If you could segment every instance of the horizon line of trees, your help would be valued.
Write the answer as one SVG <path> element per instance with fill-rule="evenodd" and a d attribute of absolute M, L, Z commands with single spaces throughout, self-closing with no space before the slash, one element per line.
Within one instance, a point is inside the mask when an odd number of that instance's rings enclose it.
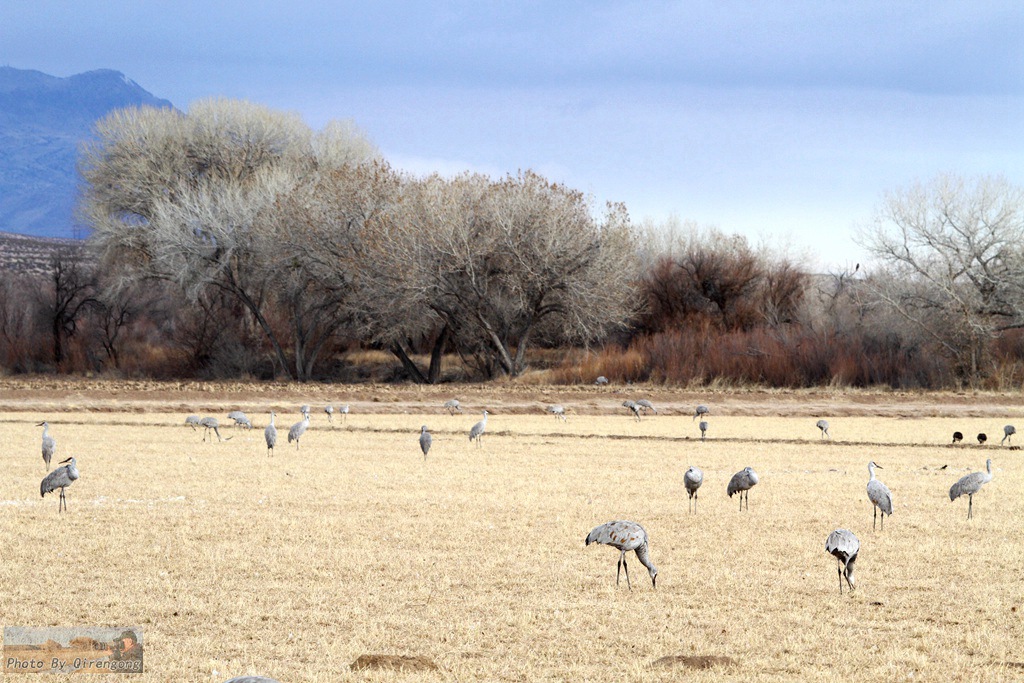
<path fill-rule="evenodd" d="M 791 387 L 835 384 L 904 387 L 1020 386 L 1024 361 L 1024 192 L 1003 178 L 945 175 L 889 193 L 858 240 L 878 260 L 874 268 L 814 276 L 800 259 L 695 225 L 635 225 L 623 205 L 609 204 L 598 216 L 586 195 L 529 171 L 496 179 L 478 174 L 414 177 L 391 168 L 364 134 L 348 121 L 312 131 L 298 117 L 234 100 L 207 100 L 182 111 L 147 108 L 118 110 L 96 124 L 95 141 L 82 150 L 80 219 L 92 230 L 83 253 L 57 253 L 45 279 L 0 272 L 0 366 L 8 372 L 107 371 L 133 375 L 322 379 L 355 376 L 341 362 L 347 351 L 376 348 L 395 357 L 395 377 L 429 384 L 448 380 L 443 359 L 458 358 L 460 379 L 521 376 L 530 366 L 532 349 L 571 349 L 552 376 L 555 381 L 590 382 L 600 373 L 616 381 L 759 384 Z"/>

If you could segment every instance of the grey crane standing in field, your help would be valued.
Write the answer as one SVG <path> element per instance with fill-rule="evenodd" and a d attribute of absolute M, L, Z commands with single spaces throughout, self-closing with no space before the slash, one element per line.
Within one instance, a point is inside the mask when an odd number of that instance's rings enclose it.
<path fill-rule="evenodd" d="M 185 424 L 190 426 L 195 431 L 200 422 L 200 418 L 196 415 L 190 415 L 185 418 Z"/>
<path fill-rule="evenodd" d="M 64 467 L 59 467 L 51 472 L 42 480 L 40 488 L 41 493 L 41 497 L 59 488 L 60 490 L 58 509 L 60 513 L 62 505 L 64 511 L 67 511 L 65 492 L 65 488 L 69 486 L 79 478 L 79 472 L 77 468 L 76 460 L 73 456 L 61 462 Z"/>
<path fill-rule="evenodd" d="M 270 412 L 270 424 L 264 429 L 264 434 L 268 450 L 268 455 L 273 455 L 274 450 L 277 438 L 277 430 L 275 424 L 275 412 Z"/>
<path fill-rule="evenodd" d="M 882 519 L 881 526 L 884 531 L 884 519 L 886 515 L 892 516 L 892 500 L 891 493 L 887 486 L 876 478 L 875 469 L 883 469 L 872 460 L 868 465 L 870 477 L 866 488 L 868 497 L 873 504 L 873 529 L 874 531 L 879 509 L 882 513 Z"/>
<path fill-rule="evenodd" d="M 1004 435 L 1003 440 L 1000 441 L 1002 446 L 1003 442 L 1009 440 L 1012 446 L 1012 437 L 1016 432 L 1016 428 L 1012 425 L 1005 425 L 1004 428 Z"/>
<path fill-rule="evenodd" d="M 825 548 L 828 553 L 836 557 L 838 565 L 840 594 L 842 594 L 842 589 L 844 574 L 851 593 L 855 588 L 854 565 L 859 552 L 860 543 L 856 536 L 850 531 L 846 529 L 837 529 L 830 533 L 826 541 Z"/>
<path fill-rule="evenodd" d="M 626 399 L 628 400 L 623 401 L 622 406 L 630 410 L 637 421 L 641 421 L 641 415 L 640 408 L 636 402 Z"/>
<path fill-rule="evenodd" d="M 560 405 L 551 405 L 546 408 L 546 411 L 552 414 L 557 418 L 563 420 L 561 421 L 566 421 L 565 411 L 564 406 Z"/>
<path fill-rule="evenodd" d="M 304 412 L 302 420 L 292 425 L 289 430 L 288 435 L 288 444 L 295 440 L 297 451 L 299 447 L 299 441 L 308 428 L 310 421 L 310 416 L 309 412 Z"/>
<path fill-rule="evenodd" d="M 432 445 L 432 437 L 428 430 L 427 425 L 422 425 L 420 434 L 419 443 L 425 460 Z"/>
<path fill-rule="evenodd" d="M 329 404 L 324 408 L 324 411 L 327 415 L 329 423 L 333 423 L 333 417 L 334 409 L 333 405 Z"/>
<path fill-rule="evenodd" d="M 976 472 L 966 475 L 960 479 L 950 488 L 949 493 L 951 502 L 961 496 L 966 494 L 969 498 L 968 519 L 972 519 L 972 509 L 973 495 L 979 492 L 982 486 L 992 480 L 991 463 L 991 458 L 986 461 L 986 472 Z"/>
<path fill-rule="evenodd" d="M 987 435 L 984 433 L 978 433 L 977 438 L 979 445 L 983 445 L 986 443 L 987 439 Z"/>
<path fill-rule="evenodd" d="M 223 440 L 219 432 L 219 423 L 217 419 L 212 417 L 205 417 L 200 420 L 199 424 L 204 427 L 204 432 L 203 441 L 205 442 L 207 436 L 210 430 L 212 429 L 216 435 L 219 442 Z M 211 442 L 212 444 L 212 437 Z"/>
<path fill-rule="evenodd" d="M 653 411 L 656 415 L 658 412 L 650 400 L 646 399 L 640 399 L 635 402 L 639 409 L 643 409 L 644 413 L 646 414 L 648 410 Z"/>
<path fill-rule="evenodd" d="M 698 417 L 702 417 L 707 415 L 711 412 L 707 405 L 698 405 L 696 408 L 695 413 L 692 419 L 696 419 Z"/>
<path fill-rule="evenodd" d="M 233 420 L 236 427 L 241 426 L 247 429 L 252 429 L 252 426 L 251 422 L 244 412 L 236 410 L 229 413 L 227 417 Z"/>
<path fill-rule="evenodd" d="M 459 399 L 450 399 L 443 404 L 443 407 L 448 411 L 450 415 L 454 415 L 455 411 L 461 413 L 462 411 L 461 405 Z"/>
<path fill-rule="evenodd" d="M 703 442 L 706 438 L 706 433 L 708 429 L 708 423 L 706 420 L 702 420 L 699 424 L 699 428 L 701 433 L 701 439 Z"/>
<path fill-rule="evenodd" d="M 817 427 L 820 431 L 822 440 L 827 437 L 831 440 L 831 436 L 829 433 L 829 422 L 823 419 L 819 419 L 816 424 Z"/>
<path fill-rule="evenodd" d="M 347 422 L 347 416 L 350 412 L 350 408 L 349 404 L 345 404 L 340 407 L 338 411 L 342 418 L 342 422 L 345 423 Z"/>
<path fill-rule="evenodd" d="M 49 427 L 48 422 L 44 421 L 35 426 L 42 426 L 43 430 L 41 442 L 41 450 L 45 468 L 49 471 L 51 461 L 55 451 L 56 445 L 56 439 L 48 434 Z"/>
<path fill-rule="evenodd" d="M 733 475 L 728 484 L 727 489 L 728 496 L 731 498 L 735 493 L 739 493 L 740 506 L 740 510 L 743 511 L 744 492 L 746 495 L 747 508 L 749 511 L 749 490 L 758 483 L 759 479 L 755 471 L 751 467 L 747 467 Z"/>
<path fill-rule="evenodd" d="M 603 376 L 598 376 L 595 381 L 596 386 L 597 385 L 606 385 L 610 384 L 608 378 L 602 375 Z"/>
<path fill-rule="evenodd" d="M 616 583 L 618 587 L 621 570 L 625 569 L 628 587 L 631 591 L 631 585 L 625 557 L 627 552 L 634 550 L 639 561 L 648 569 L 652 582 L 652 587 L 656 588 L 656 577 L 659 571 L 651 562 L 649 555 L 649 541 L 647 533 L 641 525 L 631 521 L 619 520 L 609 522 L 594 528 L 585 539 L 585 545 L 589 546 L 593 542 L 609 545 L 621 551 L 617 567 Z"/>
<path fill-rule="evenodd" d="M 684 485 L 688 493 L 689 501 L 692 505 L 692 513 L 696 513 L 697 499 L 698 490 L 702 484 L 703 480 L 703 474 L 702 470 L 694 466 L 690 466 L 684 475 Z"/>
<path fill-rule="evenodd" d="M 952 444 L 960 443 L 963 439 L 963 434 L 958 431 L 954 431 L 952 438 Z"/>
<path fill-rule="evenodd" d="M 483 413 L 483 419 L 472 426 L 469 435 L 469 439 L 471 442 L 475 440 L 478 447 L 481 445 L 482 437 L 486 427 L 488 411 L 484 410 Z"/>

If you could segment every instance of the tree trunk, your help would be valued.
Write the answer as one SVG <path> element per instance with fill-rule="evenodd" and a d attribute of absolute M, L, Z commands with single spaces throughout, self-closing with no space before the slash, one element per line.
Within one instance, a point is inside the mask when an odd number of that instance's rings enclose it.
<path fill-rule="evenodd" d="M 431 354 L 431 358 L 428 373 L 428 383 L 432 384 L 436 384 L 440 376 L 443 351 L 450 335 L 450 328 L 445 325 L 434 344 Z"/>
<path fill-rule="evenodd" d="M 403 367 L 409 374 L 413 381 L 419 384 L 425 384 L 429 383 L 420 370 L 408 355 L 400 343 L 396 342 L 391 345 L 390 350 L 400 361 Z"/>

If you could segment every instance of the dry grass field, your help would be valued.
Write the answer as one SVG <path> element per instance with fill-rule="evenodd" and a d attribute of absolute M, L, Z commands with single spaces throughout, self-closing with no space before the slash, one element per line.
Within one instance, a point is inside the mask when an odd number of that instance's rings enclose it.
<path fill-rule="evenodd" d="M 1010 398 L 989 411 L 959 410 L 951 399 L 904 411 L 897 396 L 873 401 L 875 414 L 857 397 L 830 397 L 833 443 L 821 442 L 812 416 L 759 414 L 756 404 L 781 399 L 713 397 L 708 441 L 701 444 L 686 395 L 670 413 L 636 422 L 616 406 L 621 396 L 566 390 L 567 423 L 528 409 L 563 390 L 542 388 L 516 402 L 499 390 L 463 401 L 474 410 L 450 418 L 439 406 L 452 389 L 412 390 L 399 401 L 362 399 L 344 424 L 329 425 L 319 407 L 298 451 L 284 442 L 296 408 L 250 393 L 208 395 L 206 401 L 172 388 L 147 400 L 122 389 L 103 398 L 73 386 L 55 397 L 8 384 L 0 388 L 0 615 L 7 626 L 140 625 L 145 633 L 147 681 L 217 681 L 257 671 L 284 681 L 473 680 L 821 680 L 1024 680 L 1024 467 L 1021 453 L 998 445 Z M 634 555 L 628 556 L 634 590 L 615 585 L 617 550 L 582 543 L 591 527 L 623 517 L 645 525 L 659 574 L 656 591 Z M 37 495 L 44 472 L 39 446 L 43 418 L 57 438 L 57 459 L 76 455 L 82 478 L 67 490 L 69 512 L 59 516 L 57 497 Z M 856 593 L 839 595 L 835 561 L 823 551 L 826 535 L 838 526 L 852 529 L 861 540 Z M 250 432 L 224 427 L 224 443 L 204 443 L 182 420 L 205 407 L 245 409 L 261 429 Z M 896 508 L 882 531 L 873 531 L 865 489 L 869 459 L 885 467 L 877 473 L 893 492 Z M 984 468 L 985 457 L 993 458 L 994 479 L 975 498 L 974 520 L 966 520 L 967 500 L 949 501 L 947 490 L 961 475 Z M 438 667 L 418 671 L 350 670 L 357 657 L 375 654 L 418 656 Z M 744 512 L 724 492 L 731 474 L 749 464 L 761 477 Z M 690 463 L 705 470 L 698 515 L 689 515 L 681 476 Z M 261 433 L 271 406 L 283 410 L 277 454 L 268 458 Z M 484 405 L 493 410 L 481 448 L 469 445 L 466 434 Z M 953 430 L 991 435 L 988 447 L 945 445 Z M 425 462 L 416 442 L 421 423 L 431 426 L 435 444 Z"/>

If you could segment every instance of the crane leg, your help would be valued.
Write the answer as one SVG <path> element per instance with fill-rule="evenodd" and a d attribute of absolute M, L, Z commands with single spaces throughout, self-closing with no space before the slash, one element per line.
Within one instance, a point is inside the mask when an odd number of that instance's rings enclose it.
<path fill-rule="evenodd" d="M 837 570 L 839 578 L 839 583 L 840 593 L 842 596 L 843 590 L 843 577 L 842 566 L 841 561 L 837 559 Z"/>
<path fill-rule="evenodd" d="M 881 515 L 881 523 L 880 521 L 881 530 L 884 531 L 884 523 L 885 515 L 884 510 Z"/>
<path fill-rule="evenodd" d="M 877 518 L 877 506 L 873 506 L 873 530 L 877 529 L 876 528 Z"/>
<path fill-rule="evenodd" d="M 616 586 L 620 585 L 619 584 L 623 559 L 621 555 L 617 565 Z"/>
<path fill-rule="evenodd" d="M 630 579 L 628 571 L 628 566 L 625 559 L 625 555 L 623 552 L 622 563 L 623 567 L 625 571 L 625 573 L 627 580 L 627 586 L 631 592 L 631 586 Z"/>
<path fill-rule="evenodd" d="M 66 511 L 66 505 L 65 492 L 63 486 L 60 492 L 58 509 L 60 514 L 63 505 L 63 510 Z"/>
<path fill-rule="evenodd" d="M 972 519 L 972 504 L 973 494 L 969 494 L 969 504 L 968 519 Z"/>

